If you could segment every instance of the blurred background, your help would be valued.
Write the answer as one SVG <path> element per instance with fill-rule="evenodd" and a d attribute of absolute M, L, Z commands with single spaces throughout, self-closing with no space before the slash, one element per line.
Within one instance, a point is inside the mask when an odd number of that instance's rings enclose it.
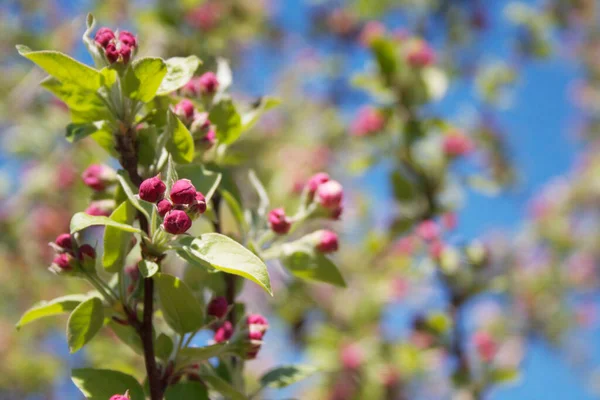
<path fill-rule="evenodd" d="M 267 399 L 600 399 L 600 322 L 599 318 L 600 236 L 600 55 L 599 6 L 596 0 L 485 1 L 481 0 L 166 0 L 146 1 L 4 0 L 0 2 L 0 367 L 0 399 L 80 399 L 69 377 L 69 368 L 90 364 L 141 375 L 143 361 L 127 348 L 115 352 L 116 341 L 109 333 L 93 340 L 85 352 L 69 355 L 64 333 L 65 318 L 46 320 L 16 331 L 15 322 L 32 303 L 77 290 L 83 283 L 59 278 L 46 271 L 52 255 L 47 243 L 67 228 L 71 213 L 85 209 L 89 192 L 79 175 L 93 160 L 111 162 L 92 140 L 69 145 L 63 137 L 70 117 L 62 105 L 37 85 L 45 74 L 17 55 L 14 44 L 23 43 L 34 49 L 58 49 L 86 63 L 92 63 L 81 41 L 86 13 L 93 12 L 100 26 L 127 29 L 139 36 L 140 54 L 167 57 L 196 54 L 205 62 L 201 70 L 214 70 L 217 56 L 228 59 L 232 67 L 234 97 L 250 102 L 266 94 L 283 100 L 238 144 L 230 165 L 254 167 L 265 182 L 274 204 L 289 204 L 308 177 L 322 169 L 343 183 L 347 194 L 344 219 L 335 226 L 342 239 L 336 259 L 349 288 L 342 289 L 290 279 L 278 265 L 269 265 L 276 284 L 273 300 L 249 287 L 242 294 L 252 309 L 267 313 L 272 324 L 260 357 L 249 364 L 249 375 L 284 362 L 300 361 L 320 366 L 324 372 L 282 391 L 264 393 Z M 399 128 L 391 122 L 378 134 L 359 132 L 366 106 L 386 112 L 390 94 L 368 77 L 377 62 L 368 41 L 376 36 L 423 42 L 435 55 L 436 72 L 425 80 L 432 94 L 418 115 L 461 130 L 473 141 L 476 149 L 447 168 L 448 184 L 438 200 L 445 205 L 435 221 L 443 232 L 443 250 L 423 242 L 409 222 L 414 223 L 399 187 L 394 156 L 385 150 Z M 476 393 L 461 388 L 462 369 L 481 384 Z M 469 281 L 457 307 L 455 282 Z M 429 147 L 423 146 L 422 158 L 436 160 Z"/>

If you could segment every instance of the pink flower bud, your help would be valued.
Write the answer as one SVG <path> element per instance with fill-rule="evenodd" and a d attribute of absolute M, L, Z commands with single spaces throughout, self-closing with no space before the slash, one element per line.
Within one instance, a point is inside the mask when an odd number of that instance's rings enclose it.
<path fill-rule="evenodd" d="M 173 205 L 171 203 L 168 199 L 161 199 L 157 204 L 157 211 L 160 216 L 163 217 L 170 211 L 173 209 Z"/>
<path fill-rule="evenodd" d="M 53 266 L 57 266 L 60 270 L 65 270 L 65 271 L 73 269 L 74 263 L 73 257 L 67 253 L 61 253 L 54 258 L 52 262 Z"/>
<path fill-rule="evenodd" d="M 222 6 L 216 2 L 206 2 L 191 10 L 186 16 L 186 21 L 193 27 L 202 31 L 207 32 L 216 27 L 221 17 Z"/>
<path fill-rule="evenodd" d="M 336 209 L 340 207 L 343 196 L 343 189 L 342 185 L 338 181 L 330 180 L 318 186 L 315 194 L 316 196 L 316 201 L 324 207 L 331 209 Z"/>
<path fill-rule="evenodd" d="M 215 317 L 220 319 L 224 317 L 227 313 L 228 305 L 227 301 L 224 296 L 220 296 L 212 299 L 209 303 L 207 307 L 207 314 Z"/>
<path fill-rule="evenodd" d="M 339 220 L 343 212 L 343 206 L 340 205 L 340 206 L 336 208 L 331 211 L 330 218 L 334 220 Z"/>
<path fill-rule="evenodd" d="M 144 180 L 141 184 L 139 190 L 139 197 L 143 200 L 154 203 L 160 199 L 164 194 L 166 190 L 166 186 L 162 180 L 157 176 Z"/>
<path fill-rule="evenodd" d="M 201 192 L 196 192 L 195 198 L 195 202 L 191 205 L 190 210 L 191 213 L 198 214 L 202 214 L 206 211 L 207 207 L 206 200 L 204 196 Z"/>
<path fill-rule="evenodd" d="M 191 122 L 194 116 L 195 112 L 195 108 L 193 103 L 190 100 L 184 99 L 174 106 L 174 112 L 183 122 L 187 123 Z"/>
<path fill-rule="evenodd" d="M 490 362 L 494 357 L 497 351 L 497 345 L 495 341 L 490 334 L 484 331 L 480 331 L 473 334 L 472 341 L 474 346 L 477 352 L 481 359 L 485 362 Z"/>
<path fill-rule="evenodd" d="M 455 131 L 444 136 L 443 143 L 443 150 L 445 154 L 449 157 L 457 157 L 465 155 L 471 152 L 474 148 L 473 143 L 470 138 L 463 134 L 459 132 Z"/>
<path fill-rule="evenodd" d="M 226 321 L 223 324 L 218 327 L 215 331 L 214 337 L 213 338 L 215 342 L 219 343 L 224 342 L 228 340 L 232 337 L 233 333 L 233 327 L 231 323 L 232 322 Z"/>
<path fill-rule="evenodd" d="M 96 201 L 91 203 L 85 211 L 86 214 L 93 216 L 110 216 L 114 208 L 111 203 L 104 201 Z"/>
<path fill-rule="evenodd" d="M 119 41 L 123 44 L 127 45 L 129 47 L 137 47 L 137 40 L 135 36 L 131 33 L 127 31 L 122 31 L 120 32 L 119 33 Z"/>
<path fill-rule="evenodd" d="M 431 220 L 427 220 L 422 222 L 417 226 L 416 231 L 417 235 L 421 237 L 424 240 L 428 241 L 432 241 L 438 238 L 440 233 L 440 230 L 438 225 L 435 221 Z"/>
<path fill-rule="evenodd" d="M 284 208 L 277 208 L 269 212 L 268 219 L 272 231 L 278 234 L 284 234 L 288 233 L 291 227 L 291 223 L 289 219 L 285 214 Z"/>
<path fill-rule="evenodd" d="M 362 364 L 364 360 L 364 354 L 361 348 L 356 344 L 350 344 L 342 347 L 340 356 L 341 362 L 344 368 L 351 370 L 355 370 L 359 368 Z"/>
<path fill-rule="evenodd" d="M 105 54 L 110 64 L 111 63 L 112 64 L 118 61 L 120 55 L 119 51 L 114 43 L 110 42 L 106 47 L 105 50 Z"/>
<path fill-rule="evenodd" d="M 252 314 L 247 317 L 247 323 L 249 332 L 259 332 L 263 333 L 266 332 L 269 326 L 268 321 L 265 317 L 259 314 Z"/>
<path fill-rule="evenodd" d="M 106 48 L 109 43 L 116 38 L 112 30 L 106 27 L 104 27 L 99 29 L 96 33 L 95 37 L 95 41 L 97 45 L 103 48 Z"/>
<path fill-rule="evenodd" d="M 379 38 L 384 36 L 386 31 L 385 26 L 381 22 L 377 21 L 369 21 L 363 28 L 359 37 L 359 41 L 363 46 L 368 47 L 372 44 L 373 41 Z"/>
<path fill-rule="evenodd" d="M 219 87 L 219 83 L 217 77 L 214 73 L 209 71 L 200 76 L 198 81 L 200 92 L 203 94 L 211 95 L 215 93 Z"/>
<path fill-rule="evenodd" d="M 127 392 L 125 395 L 117 394 L 114 395 L 110 397 L 110 400 L 129 400 L 131 399 Z"/>
<path fill-rule="evenodd" d="M 185 211 L 179 210 L 172 210 L 166 214 L 163 224 L 165 231 L 172 234 L 182 234 L 186 232 L 192 225 L 192 221 Z"/>
<path fill-rule="evenodd" d="M 60 247 L 67 251 L 72 251 L 73 245 L 73 239 L 71 235 L 67 233 L 63 233 L 58 236 L 55 241 L 55 244 Z"/>
<path fill-rule="evenodd" d="M 442 215 L 442 222 L 444 227 L 448 230 L 452 230 L 456 228 L 458 220 L 457 217 L 456 213 L 452 212 L 448 212 Z"/>
<path fill-rule="evenodd" d="M 428 249 L 430 257 L 436 260 L 439 260 L 445 248 L 445 246 L 444 242 L 438 239 L 435 239 L 429 244 Z"/>
<path fill-rule="evenodd" d="M 121 44 L 120 48 L 119 49 L 119 54 L 121 57 L 121 59 L 125 64 L 128 63 L 131 57 L 132 52 L 132 48 L 129 46 L 125 44 Z"/>
<path fill-rule="evenodd" d="M 193 115 L 193 121 L 190 127 L 190 132 L 195 138 L 200 137 L 206 134 L 211 126 L 211 122 L 208 118 L 208 113 L 204 112 L 198 112 Z"/>
<path fill-rule="evenodd" d="M 96 254 L 95 250 L 92 246 L 88 244 L 83 244 L 85 245 L 80 246 L 78 250 L 78 258 L 80 261 L 84 261 L 86 257 L 88 257 L 92 259 L 96 259 Z"/>
<path fill-rule="evenodd" d="M 356 117 L 351 126 L 351 134 L 355 136 L 365 136 L 374 134 L 380 132 L 385 126 L 385 119 L 383 115 L 379 110 L 369 106 L 367 106 L 360 109 Z"/>
<path fill-rule="evenodd" d="M 411 67 L 420 68 L 425 67 L 430 65 L 434 63 L 436 59 L 435 51 L 428 45 L 428 43 L 422 40 L 416 40 L 409 44 L 408 49 L 406 56 L 406 60 Z"/>
<path fill-rule="evenodd" d="M 323 172 L 319 172 L 314 175 L 308 180 L 307 185 L 308 190 L 310 195 L 312 196 L 320 185 L 330 180 L 330 178 L 328 174 Z"/>
<path fill-rule="evenodd" d="M 191 78 L 181 89 L 181 93 L 183 96 L 190 97 L 195 97 L 199 95 L 200 93 L 199 81 L 198 78 Z"/>
<path fill-rule="evenodd" d="M 196 199 L 196 190 L 194 186 L 189 179 L 180 179 L 174 183 L 171 189 L 170 193 L 170 197 L 173 203 L 177 205 L 185 205 L 194 203 Z"/>
<path fill-rule="evenodd" d="M 205 149 L 209 149 L 213 146 L 216 141 L 216 133 L 215 129 L 211 126 L 206 134 L 201 140 L 205 148 Z"/>
<path fill-rule="evenodd" d="M 111 168 L 105 165 L 95 164 L 91 164 L 82 174 L 82 179 L 85 185 L 97 191 L 102 191 L 109 185 L 115 181 L 116 177 L 115 171 Z"/>
<path fill-rule="evenodd" d="M 319 241 L 316 246 L 317 250 L 322 253 L 329 253 L 337 251 L 339 247 L 338 238 L 337 233 L 327 230 L 320 230 Z"/>

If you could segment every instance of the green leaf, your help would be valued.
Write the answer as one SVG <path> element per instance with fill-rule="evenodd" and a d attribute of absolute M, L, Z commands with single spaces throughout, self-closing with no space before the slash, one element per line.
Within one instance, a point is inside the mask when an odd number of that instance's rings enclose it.
<path fill-rule="evenodd" d="M 132 99 L 147 103 L 151 101 L 155 96 L 160 85 L 167 72 L 167 66 L 163 60 L 159 58 L 143 58 L 135 61 L 125 75 L 123 82 L 123 88 L 126 95 Z"/>
<path fill-rule="evenodd" d="M 67 126 L 66 131 L 67 129 L 66 139 L 71 143 L 78 141 L 84 138 L 93 134 L 98 131 L 103 129 L 107 129 L 106 121 L 97 121 L 90 123 L 72 123 Z"/>
<path fill-rule="evenodd" d="M 132 400 L 145 400 L 144 392 L 142 387 L 134 377 L 118 371 L 102 369 L 81 368 L 72 370 L 72 381 L 88 400 L 106 400 L 115 394 L 123 394 L 128 391 Z"/>
<path fill-rule="evenodd" d="M 17 45 L 16 47 L 20 55 L 32 61 L 56 79 L 63 83 L 69 82 L 75 84 L 83 89 L 94 92 L 100 88 L 102 83 L 102 76 L 100 72 L 88 66 L 73 59 L 65 54 L 55 51 L 32 51 L 27 46 Z"/>
<path fill-rule="evenodd" d="M 396 51 L 397 45 L 392 41 L 386 38 L 376 38 L 371 42 L 371 46 L 378 64 L 380 73 L 384 81 L 388 85 L 394 82 L 394 76 L 398 70 L 398 65 Z"/>
<path fill-rule="evenodd" d="M 209 400 L 208 393 L 205 387 L 199 382 L 189 381 L 175 384 L 168 387 L 165 393 L 165 400 Z"/>
<path fill-rule="evenodd" d="M 117 172 L 117 178 L 127 197 L 131 204 L 139 211 L 143 214 L 147 221 L 151 221 L 151 216 L 154 209 L 154 204 L 141 200 L 135 193 L 139 191 L 132 183 L 128 173 L 122 169 Z"/>
<path fill-rule="evenodd" d="M 16 325 L 16 328 L 19 329 L 25 325 L 42 318 L 58 315 L 72 311 L 82 302 L 89 298 L 89 295 L 77 294 L 75 295 L 70 295 L 64 296 L 48 301 L 43 301 L 36 304 L 26 311 Z"/>
<path fill-rule="evenodd" d="M 179 179 L 177 170 L 173 161 L 171 154 L 168 154 L 166 169 L 166 176 L 165 180 L 166 186 L 166 193 L 170 193 L 171 189 L 175 182 Z M 193 164 L 193 169 L 200 167 Z"/>
<path fill-rule="evenodd" d="M 203 308 L 185 283 L 175 276 L 161 273 L 156 273 L 153 278 L 156 284 L 161 306 L 166 322 L 178 333 L 183 334 L 196 331 L 202 327 L 203 323 Z"/>
<path fill-rule="evenodd" d="M 284 366 L 278 367 L 264 374 L 260 379 L 260 383 L 262 387 L 283 388 L 306 378 L 317 371 L 316 367 L 296 365 L 288 365 Z"/>
<path fill-rule="evenodd" d="M 157 357 L 163 360 L 167 360 L 170 356 L 174 346 L 171 338 L 163 333 L 160 333 L 155 342 L 155 352 Z"/>
<path fill-rule="evenodd" d="M 102 258 L 102 264 L 105 270 L 112 273 L 120 271 L 123 267 L 131 244 L 132 233 L 110 226 L 106 226 L 104 233 L 104 250 Z M 124 201 L 114 210 L 109 218 L 115 222 L 131 226 L 134 220 L 136 215 L 135 209 L 129 201 Z"/>
<path fill-rule="evenodd" d="M 301 241 L 286 244 L 283 246 L 285 255 L 282 259 L 282 264 L 294 275 L 300 278 L 315 281 L 328 283 L 344 288 L 346 284 L 340 272 L 334 263 L 324 255 L 309 248 Z"/>
<path fill-rule="evenodd" d="M 190 258 L 199 260 L 203 263 L 207 263 L 216 269 L 228 273 L 241 276 L 250 280 L 256 283 L 272 296 L 269 274 L 266 266 L 262 260 L 249 250 L 237 242 L 224 235 L 216 233 L 206 233 L 197 238 L 189 237 L 185 237 L 178 239 L 178 245 Z"/>
<path fill-rule="evenodd" d="M 72 116 L 73 122 L 78 123 L 84 123 L 110 119 L 112 117 L 108 109 L 99 96 L 97 90 L 90 90 L 79 85 L 79 83 L 71 81 L 61 81 L 51 76 L 49 76 L 41 82 L 41 86 L 52 93 L 59 99 L 63 101 L 69 108 Z"/>
<path fill-rule="evenodd" d="M 236 141 L 240 136 L 242 132 L 242 120 L 231 99 L 227 98 L 222 100 L 212 107 L 209 116 L 210 121 L 217 126 L 216 133 L 217 139 L 219 143 L 230 144 Z"/>
<path fill-rule="evenodd" d="M 93 338 L 103 325 L 104 319 L 104 314 L 102 302 L 99 298 L 93 297 L 83 302 L 74 309 L 69 318 L 67 325 L 67 339 L 70 351 L 72 354 L 80 349 Z"/>
<path fill-rule="evenodd" d="M 108 217 L 102 216 L 91 216 L 83 212 L 79 212 L 74 215 L 71 220 L 70 228 L 71 234 L 75 233 L 91 226 L 95 226 L 99 225 L 115 227 L 116 228 L 128 232 L 138 233 L 142 233 L 140 230 L 130 225 L 116 222 Z"/>
<path fill-rule="evenodd" d="M 204 382 L 224 396 L 226 398 L 230 400 L 249 400 L 246 396 L 240 392 L 226 381 L 216 375 L 202 374 L 200 375 Z"/>
<path fill-rule="evenodd" d="M 393 171 L 391 175 L 392 186 L 394 195 L 395 198 L 400 201 L 408 201 L 414 198 L 416 194 L 412 183 L 402 172 L 398 171 Z"/>
<path fill-rule="evenodd" d="M 94 16 L 89 12 L 86 19 L 86 30 L 83 35 L 82 39 L 96 66 L 100 66 L 105 64 L 104 59 L 97 45 L 91 35 L 95 25 L 95 20 Z"/>
<path fill-rule="evenodd" d="M 218 343 L 203 347 L 188 347 L 184 348 L 179 352 L 178 356 L 178 360 L 184 362 L 193 362 L 191 361 L 199 362 L 207 360 L 213 357 L 221 356 L 227 349 L 228 343 Z"/>
<path fill-rule="evenodd" d="M 281 100 L 276 98 L 270 97 L 261 97 L 252 110 L 246 113 L 242 117 L 242 130 L 245 131 L 251 128 L 259 119 L 263 113 L 281 104 Z"/>
<path fill-rule="evenodd" d="M 112 132 L 106 129 L 102 129 L 104 130 L 99 130 L 92 134 L 91 137 L 96 143 L 113 157 L 115 158 L 119 158 L 119 155 L 115 148 L 115 140 Z"/>
<path fill-rule="evenodd" d="M 189 131 L 179 118 L 174 115 L 169 109 L 167 119 L 167 131 L 168 139 L 166 143 L 166 147 L 176 163 L 186 164 L 192 162 L 194 158 L 195 151 L 193 138 Z"/>
<path fill-rule="evenodd" d="M 138 264 L 140 272 L 144 278 L 149 278 L 156 274 L 159 270 L 159 267 L 157 263 L 147 260 L 143 260 Z"/>
<path fill-rule="evenodd" d="M 160 96 L 168 94 L 182 87 L 190 80 L 201 63 L 201 61 L 195 56 L 191 56 L 187 57 L 177 57 L 169 58 L 166 62 L 167 72 L 158 89 L 156 94 Z"/>
<path fill-rule="evenodd" d="M 220 191 L 222 198 L 226 203 L 231 211 L 239 226 L 242 230 L 244 232 L 248 231 L 248 224 L 244 216 L 243 211 L 241 206 L 237 200 L 229 191 L 225 190 Z"/>
<path fill-rule="evenodd" d="M 157 130 L 155 126 L 150 126 L 141 129 L 137 131 L 138 148 L 139 162 L 142 165 L 147 167 L 153 164 L 156 158 L 157 147 L 157 139 L 158 135 Z"/>
<path fill-rule="evenodd" d="M 129 347 L 137 354 L 142 355 L 143 353 L 143 345 L 141 341 L 140 337 L 136 330 L 130 325 L 122 325 L 118 323 L 111 319 L 108 325 L 118 338 Z"/>
<path fill-rule="evenodd" d="M 518 369 L 514 368 L 494 368 L 490 373 L 490 377 L 492 382 L 496 384 L 507 384 L 517 382 L 520 378 L 520 373 Z"/>
<path fill-rule="evenodd" d="M 251 183 L 256 191 L 259 197 L 259 201 L 258 212 L 259 216 L 265 216 L 268 210 L 270 203 L 270 201 L 266 190 L 259 179 L 254 171 L 250 169 L 249 174 L 249 179 Z"/>
<path fill-rule="evenodd" d="M 177 169 L 177 175 L 190 180 L 196 189 L 205 195 L 206 201 L 208 204 L 217 189 L 222 179 L 222 174 L 205 169 L 203 165 L 193 164 L 178 166 Z"/>

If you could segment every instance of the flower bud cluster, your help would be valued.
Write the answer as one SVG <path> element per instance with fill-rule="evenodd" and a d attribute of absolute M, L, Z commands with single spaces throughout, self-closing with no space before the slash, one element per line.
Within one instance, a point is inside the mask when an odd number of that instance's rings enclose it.
<path fill-rule="evenodd" d="M 118 37 L 111 29 L 104 27 L 97 31 L 94 39 L 97 46 L 103 50 L 107 61 L 111 64 L 118 63 L 128 64 L 138 46 L 136 37 L 131 33 L 127 31 L 122 31 L 118 32 Z"/>
<path fill-rule="evenodd" d="M 216 140 L 216 132 L 214 126 L 208 118 L 208 113 L 204 112 L 198 112 L 192 102 L 188 99 L 184 99 L 174 106 L 174 112 L 189 130 L 193 137 L 197 145 L 207 150 L 213 146 Z"/>
<path fill-rule="evenodd" d="M 88 244 L 78 245 L 73 236 L 67 233 L 63 233 L 58 236 L 53 243 L 49 245 L 54 249 L 56 254 L 50 267 L 51 271 L 57 274 L 66 273 L 74 271 L 78 268 L 83 268 L 87 269 L 94 268 L 95 264 L 96 254 L 94 247 Z"/>
<path fill-rule="evenodd" d="M 207 207 L 205 198 L 202 193 L 197 191 L 189 179 L 181 179 L 176 181 L 171 188 L 168 198 L 164 197 L 166 190 L 166 186 L 159 176 L 146 179 L 142 182 L 139 188 L 139 195 L 140 199 L 156 204 L 158 214 L 163 218 L 163 227 L 166 232 L 173 234 L 183 234 L 191 227 L 193 219 L 205 212 Z"/>

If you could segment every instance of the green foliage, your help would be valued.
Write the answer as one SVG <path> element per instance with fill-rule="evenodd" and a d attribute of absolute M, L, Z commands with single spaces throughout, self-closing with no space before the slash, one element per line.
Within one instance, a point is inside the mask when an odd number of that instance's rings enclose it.
<path fill-rule="evenodd" d="M 243 131 L 242 119 L 233 102 L 230 98 L 227 98 L 214 105 L 210 111 L 209 119 L 217 128 L 217 139 L 219 143 L 228 144 L 234 143 L 241 135 Z"/>
<path fill-rule="evenodd" d="M 109 272 L 117 272 L 123 268 L 131 243 L 132 233 L 112 226 L 106 226 L 104 233 L 104 251 L 102 255 L 102 264 L 105 270 Z M 113 211 L 109 218 L 114 222 L 131 226 L 135 218 L 136 210 L 129 201 L 125 201 Z"/>
<path fill-rule="evenodd" d="M 70 316 L 67 325 L 67 340 L 71 354 L 79 350 L 94 337 L 103 325 L 104 319 L 104 315 L 103 306 L 101 300 L 96 297 L 92 297 L 78 305 L 73 311 Z"/>
<path fill-rule="evenodd" d="M 177 277 L 168 274 L 158 273 L 153 276 L 160 300 L 161 309 L 166 320 L 170 327 L 180 334 L 194 332 L 202 327 L 204 320 L 203 311 L 202 307 L 187 285 Z"/>
<path fill-rule="evenodd" d="M 311 366 L 291 365 L 287 365 L 285 366 L 281 366 L 271 370 L 264 374 L 260 379 L 261 386 L 266 387 L 283 388 L 302 380 L 315 373 L 317 369 Z"/>
<path fill-rule="evenodd" d="M 269 275 L 266 266 L 263 261 L 249 250 L 235 241 L 224 235 L 217 233 L 206 233 L 197 238 L 187 237 L 183 237 L 177 240 L 177 249 L 179 254 L 184 253 L 184 258 L 188 260 L 198 260 L 201 266 L 209 265 L 218 270 L 228 273 L 241 276 L 256 283 L 268 293 L 272 295 Z"/>
<path fill-rule="evenodd" d="M 87 295 L 75 294 L 77 295 L 67 295 L 48 301 L 42 301 L 35 305 L 25 312 L 19 321 L 16 325 L 17 329 L 19 329 L 23 326 L 42 318 L 58 315 L 72 311 L 83 301 L 84 301 L 90 297 Z"/>
<path fill-rule="evenodd" d="M 127 71 L 123 80 L 123 89 L 125 93 L 129 98 L 146 103 L 150 102 L 156 94 L 158 89 L 167 73 L 167 66 L 163 60 L 159 58 L 144 58 L 135 61 L 131 67 Z"/>
<path fill-rule="evenodd" d="M 175 385 L 169 386 L 165 394 L 165 400 L 179 400 L 184 399 L 205 400 L 209 400 L 208 394 L 206 389 L 201 383 L 197 382 L 182 382 Z"/>
<path fill-rule="evenodd" d="M 167 72 L 158 89 L 156 94 L 160 96 L 168 94 L 181 88 L 193 77 L 194 73 L 201 64 L 201 61 L 195 56 L 191 56 L 187 57 L 175 57 L 167 59 L 165 62 L 167 68 Z"/>
<path fill-rule="evenodd" d="M 191 134 L 184 124 L 170 111 L 168 111 L 167 126 L 167 132 L 165 133 L 168 137 L 166 144 L 166 148 L 172 156 L 174 161 L 178 163 L 189 163 L 193 161 L 195 152 L 194 147 L 194 142 Z"/>
<path fill-rule="evenodd" d="M 126 232 L 141 233 L 139 229 L 127 224 L 117 222 L 113 220 L 108 217 L 100 216 L 92 216 L 87 214 L 83 212 L 79 212 L 74 215 L 71 220 L 70 226 L 70 230 L 72 234 L 82 230 L 91 226 L 109 226 Z"/>
<path fill-rule="evenodd" d="M 72 380 L 86 398 L 90 400 L 106 400 L 115 394 L 123 394 L 128 391 L 132 400 L 144 400 L 145 397 L 143 389 L 136 379 L 129 375 L 114 370 L 98 369 L 82 368 L 72 370 Z"/>

